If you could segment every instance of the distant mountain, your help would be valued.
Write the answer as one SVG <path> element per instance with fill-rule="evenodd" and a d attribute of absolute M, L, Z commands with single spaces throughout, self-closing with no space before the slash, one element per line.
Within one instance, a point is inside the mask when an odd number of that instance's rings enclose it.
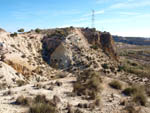
<path fill-rule="evenodd" d="M 120 42 L 129 44 L 138 45 L 149 45 L 150 47 L 150 38 L 138 37 L 126 37 L 113 35 L 113 38 L 115 42 Z"/>

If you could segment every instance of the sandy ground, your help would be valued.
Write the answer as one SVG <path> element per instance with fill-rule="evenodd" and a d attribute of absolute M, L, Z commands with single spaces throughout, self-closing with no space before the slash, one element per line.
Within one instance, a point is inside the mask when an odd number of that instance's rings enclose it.
<path fill-rule="evenodd" d="M 74 77 L 66 77 L 66 78 L 44 82 L 40 82 L 41 85 L 49 87 L 51 83 L 56 83 L 54 82 L 58 81 L 62 82 L 62 86 L 57 86 L 55 85 L 53 90 L 49 90 L 41 88 L 42 89 L 36 89 L 34 86 L 35 82 L 34 84 L 29 84 L 21 87 L 17 87 L 9 89 L 0 91 L 0 113 L 24 113 L 28 111 L 28 108 L 21 106 L 13 104 L 11 103 L 15 102 L 16 98 L 22 95 L 26 97 L 34 97 L 35 95 L 42 94 L 47 95 L 45 96 L 49 99 L 52 99 L 54 95 L 56 95 L 61 99 L 61 103 L 59 105 L 60 110 L 62 110 L 62 113 L 67 112 L 63 110 L 67 105 L 69 103 L 73 105 L 73 106 L 77 106 L 80 103 L 90 103 L 90 101 L 84 100 L 81 97 L 77 96 L 70 96 L 70 95 L 73 89 L 72 84 L 72 82 L 76 80 L 76 78 Z M 101 95 L 102 98 L 101 107 L 97 108 L 92 112 L 95 113 L 111 113 L 110 111 L 118 110 L 120 106 L 119 106 L 121 98 L 121 96 L 119 92 L 115 90 L 110 88 L 107 83 L 112 80 L 110 78 L 106 78 L 105 76 L 104 83 L 105 83 L 103 86 L 103 91 Z M 9 95 L 7 95 L 5 97 L 4 93 L 9 91 L 9 90 L 13 93 Z M 90 113 L 92 111 L 84 109 L 82 110 L 86 112 L 86 113 Z M 112 97 L 113 94 L 113 99 Z"/>

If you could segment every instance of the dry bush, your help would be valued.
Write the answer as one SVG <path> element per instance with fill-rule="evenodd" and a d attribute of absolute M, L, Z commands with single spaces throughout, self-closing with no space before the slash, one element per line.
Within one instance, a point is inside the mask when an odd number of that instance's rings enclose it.
<path fill-rule="evenodd" d="M 36 84 L 34 84 L 34 86 L 36 89 L 40 89 L 44 87 L 42 84 L 38 83 Z"/>
<path fill-rule="evenodd" d="M 49 104 L 41 103 L 37 103 L 33 104 L 31 107 L 30 105 L 29 112 L 30 113 L 58 113 L 57 109 L 53 106 Z"/>
<path fill-rule="evenodd" d="M 140 92 L 142 93 L 138 93 L 133 96 L 133 102 L 137 103 L 139 105 L 146 106 L 147 101 L 147 97 L 144 93 Z"/>
<path fill-rule="evenodd" d="M 146 106 L 147 102 L 147 97 L 145 92 L 145 88 L 143 86 L 139 86 L 137 85 L 135 86 L 134 86 L 127 88 L 123 91 L 124 94 L 128 96 L 132 96 L 132 102 L 134 102 L 138 105 Z"/>
<path fill-rule="evenodd" d="M 19 87 L 25 85 L 27 83 L 23 80 L 17 80 L 16 82 Z"/>
<path fill-rule="evenodd" d="M 57 111 L 56 103 L 53 102 L 53 100 L 49 100 L 45 98 L 47 97 L 44 95 L 37 95 L 34 99 L 33 103 L 31 106 L 30 104 L 29 113 L 59 113 L 58 109 Z"/>
<path fill-rule="evenodd" d="M 140 90 L 138 86 L 130 86 L 132 87 L 125 88 L 122 92 L 123 94 L 127 96 L 131 96 L 139 92 L 139 90 Z"/>
<path fill-rule="evenodd" d="M 12 94 L 12 91 L 10 90 L 7 91 L 2 94 L 5 96 L 7 96 Z"/>
<path fill-rule="evenodd" d="M 99 95 L 102 90 L 101 83 L 102 83 L 102 79 L 100 77 L 99 73 L 89 69 L 85 70 L 77 76 L 77 80 L 73 87 L 74 89 L 73 91 L 78 95 L 80 96 L 83 95 L 87 96 L 91 99 L 96 99 L 98 95 Z"/>
<path fill-rule="evenodd" d="M 0 83 L 0 90 L 5 89 L 6 89 L 7 85 L 6 83 Z"/>
<path fill-rule="evenodd" d="M 108 84 L 110 85 L 110 86 L 115 89 L 121 90 L 122 89 L 122 85 L 121 82 L 117 81 L 118 80 L 114 80 Z"/>
<path fill-rule="evenodd" d="M 27 106 L 31 104 L 32 103 L 32 99 L 28 97 L 20 96 L 17 98 L 15 103 L 19 105 L 26 105 Z"/>
<path fill-rule="evenodd" d="M 45 95 L 38 95 L 34 98 L 34 102 L 37 103 L 48 103 L 48 100 L 47 100 Z"/>
<path fill-rule="evenodd" d="M 37 95 L 34 99 L 27 97 L 20 96 L 16 99 L 15 103 L 19 105 L 21 105 L 28 106 L 29 108 L 29 113 L 59 113 L 58 109 L 57 108 L 57 104 L 58 103 L 54 102 L 54 98 L 53 100 L 49 100 L 45 98 L 47 97 L 44 95 Z"/>
<path fill-rule="evenodd" d="M 146 77 L 150 78 L 150 69 L 148 64 L 148 66 L 143 64 L 139 63 L 132 62 L 128 60 L 126 61 L 127 60 L 123 61 L 123 62 L 122 66 L 120 66 L 118 67 L 118 71 L 124 70 L 126 72 L 131 73 L 137 75 L 142 78 L 145 77 Z"/>

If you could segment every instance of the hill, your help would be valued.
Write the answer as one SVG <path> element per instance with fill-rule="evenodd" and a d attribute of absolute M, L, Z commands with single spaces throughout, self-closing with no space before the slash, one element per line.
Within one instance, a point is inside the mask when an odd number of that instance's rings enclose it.
<path fill-rule="evenodd" d="M 130 113 L 131 111 L 136 112 L 138 111 L 142 113 L 149 112 L 150 110 L 148 106 L 149 102 L 149 90 L 144 87 L 148 88 L 150 81 L 148 76 L 142 77 L 137 74 L 128 72 L 124 68 L 122 57 L 117 52 L 117 48 L 111 34 L 107 32 L 102 32 L 95 29 L 67 27 L 68 28 L 44 29 L 38 29 L 27 32 L 19 33 L 9 33 L 4 30 L 0 30 L 0 102 L 0 113 L 92 113 Z"/>
<path fill-rule="evenodd" d="M 138 37 L 129 37 L 115 36 L 114 34 L 113 38 L 115 41 L 116 42 L 120 42 L 128 44 L 139 45 L 150 45 L 150 38 Z"/>

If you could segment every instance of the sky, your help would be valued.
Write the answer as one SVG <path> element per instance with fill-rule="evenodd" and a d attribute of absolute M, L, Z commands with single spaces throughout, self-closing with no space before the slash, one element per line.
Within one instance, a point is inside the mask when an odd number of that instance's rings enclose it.
<path fill-rule="evenodd" d="M 91 27 L 92 23 L 92 10 L 95 10 L 95 28 L 101 31 L 107 31 L 114 35 L 129 36 L 150 37 L 150 0 L 0 0 L 0 28 L 2 28 L 8 31 L 9 32 L 14 32 L 23 27 L 26 31 L 37 28 L 46 29 L 48 28 L 65 27 L 73 26 L 78 27 Z"/>

